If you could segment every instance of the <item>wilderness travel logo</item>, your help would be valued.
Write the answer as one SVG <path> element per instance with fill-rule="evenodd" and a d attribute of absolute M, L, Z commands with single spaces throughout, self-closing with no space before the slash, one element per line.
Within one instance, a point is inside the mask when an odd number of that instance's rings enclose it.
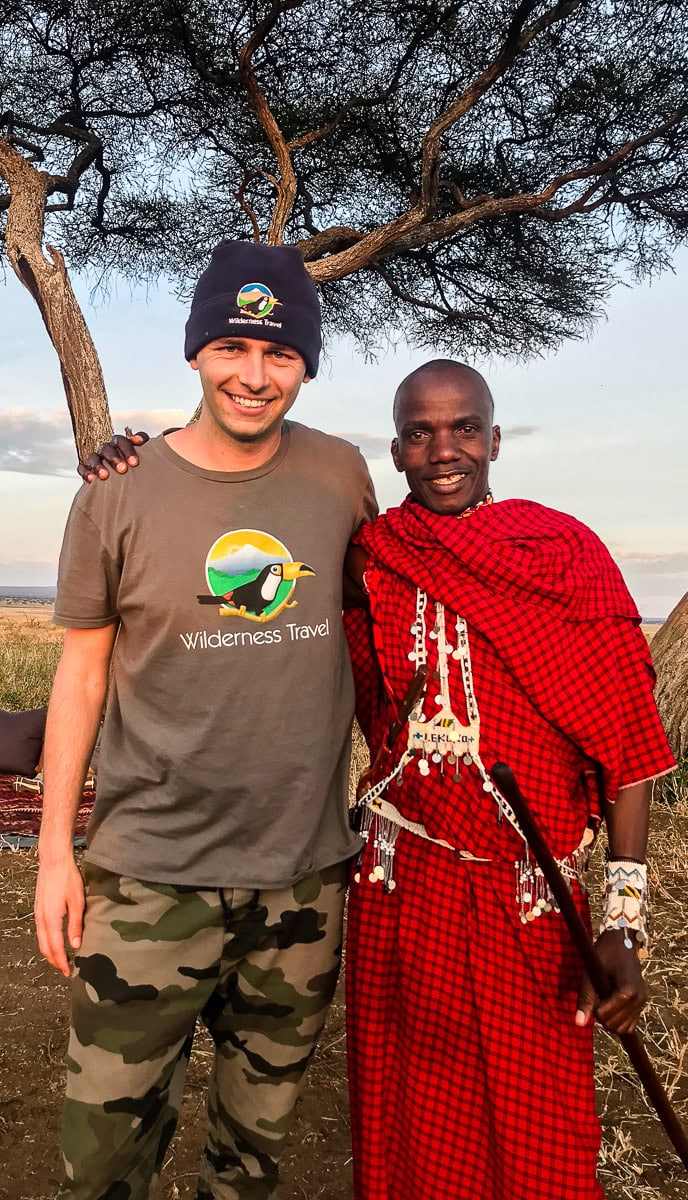
<path fill-rule="evenodd" d="M 281 301 L 275 297 L 269 288 L 261 283 L 251 283 L 243 286 L 237 294 L 237 305 L 242 313 L 259 320 L 269 317 L 277 305 L 281 305 Z"/>
<path fill-rule="evenodd" d="M 316 574 L 313 568 L 300 561 L 294 561 L 287 547 L 280 541 L 264 531 L 248 529 L 226 532 L 213 543 L 207 556 L 205 566 L 206 578 L 211 594 L 197 596 L 198 604 L 216 606 L 220 616 L 235 616 L 250 621 L 264 623 L 271 621 L 286 608 L 294 608 L 297 602 L 293 598 L 297 580 Z"/>

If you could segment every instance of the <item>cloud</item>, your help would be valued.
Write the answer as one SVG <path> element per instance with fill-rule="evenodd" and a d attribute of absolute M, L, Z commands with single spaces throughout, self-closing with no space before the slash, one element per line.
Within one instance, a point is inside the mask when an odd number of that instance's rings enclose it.
<path fill-rule="evenodd" d="M 76 456 L 68 411 L 59 409 L 39 413 L 29 408 L 14 407 L 0 410 L 0 471 L 59 476 L 72 476 L 76 467 Z M 153 409 L 134 408 L 116 410 L 112 415 L 113 429 L 122 433 L 127 425 L 135 432 L 142 430 L 154 436 L 166 429 L 184 426 L 191 416 L 190 412 L 180 408 L 159 408 Z M 338 433 L 341 437 L 357 446 L 367 460 L 385 460 L 389 457 L 391 437 L 377 435 L 359 431 Z M 535 425 L 516 425 L 503 430 L 504 435 L 512 439 L 526 437 L 538 431 Z"/>
<path fill-rule="evenodd" d="M 15 407 L 0 411 L 0 470 L 41 475 L 70 476 L 74 474 L 77 461 L 70 420 L 66 409 L 39 413 L 30 409 Z M 123 432 L 126 424 L 135 431 L 142 429 L 154 436 L 165 429 L 186 424 L 191 415 L 178 408 L 147 410 L 136 409 L 115 411 L 112 416 L 114 430 Z"/>
<path fill-rule="evenodd" d="M 149 410 L 137 409 L 118 410 L 112 413 L 112 421 L 115 432 L 123 432 L 126 424 L 135 432 L 142 430 L 154 436 L 167 429 L 185 426 L 193 415 L 192 411 L 186 411 L 179 408 L 161 408 Z"/>
<path fill-rule="evenodd" d="M 638 552 L 622 548 L 611 550 L 623 574 L 624 578 L 642 613 L 647 616 L 666 616 L 688 590 L 688 551 L 652 552 Z"/>
<path fill-rule="evenodd" d="M 526 437 L 538 432 L 538 426 L 532 425 L 515 425 L 517 426 L 506 427 L 502 428 L 502 433 L 504 437 L 515 438 Z"/>
<path fill-rule="evenodd" d="M 68 412 L 55 411 L 47 414 L 38 414 L 34 411 L 20 408 L 0 411 L 0 470 L 52 475 L 66 475 L 75 472 L 76 456 Z"/>
<path fill-rule="evenodd" d="M 662 553 L 630 551 L 622 548 L 612 548 L 612 554 L 623 570 L 631 572 L 639 576 L 650 576 L 657 579 L 688 579 L 688 552 L 684 551 L 666 552 Z"/>
<path fill-rule="evenodd" d="M 365 458 L 373 460 L 380 459 L 386 459 L 390 453 L 391 434 L 387 437 L 361 432 L 350 433 L 341 431 L 338 436 L 358 446 Z M 501 429 L 503 436 L 512 439 L 526 437 L 538 432 L 538 426 L 532 425 L 517 425 Z"/>
<path fill-rule="evenodd" d="M 37 561 L 2 561 L 0 563 L 0 587 L 6 588 L 15 586 L 17 578 L 22 580 L 22 586 L 54 586 L 57 572 L 56 563 Z"/>
<path fill-rule="evenodd" d="M 356 433 L 350 433 L 338 432 L 337 436 L 352 443 L 359 448 L 364 457 L 372 459 L 386 458 L 390 452 L 391 435 L 386 437 L 360 432 Z"/>

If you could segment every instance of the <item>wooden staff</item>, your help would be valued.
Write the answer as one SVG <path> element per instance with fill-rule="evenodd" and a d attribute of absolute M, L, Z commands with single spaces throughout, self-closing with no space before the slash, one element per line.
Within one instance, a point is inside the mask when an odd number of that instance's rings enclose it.
<path fill-rule="evenodd" d="M 568 886 L 544 838 L 526 800 L 520 791 L 513 773 L 505 763 L 495 763 L 491 773 L 496 784 L 511 806 L 528 845 L 551 890 L 597 994 L 601 998 L 607 998 L 614 989 L 612 980 L 600 958 L 578 911 Z M 638 1032 L 618 1036 L 663 1126 L 683 1165 L 688 1169 L 688 1137 L 650 1060 Z"/>

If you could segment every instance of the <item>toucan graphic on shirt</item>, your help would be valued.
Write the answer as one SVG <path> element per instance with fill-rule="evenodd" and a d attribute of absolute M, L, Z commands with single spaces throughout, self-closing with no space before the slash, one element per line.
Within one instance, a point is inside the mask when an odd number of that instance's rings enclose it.
<path fill-rule="evenodd" d="M 210 594 L 197 595 L 198 604 L 217 606 L 220 616 L 236 616 L 263 623 L 272 620 L 285 608 L 293 608 L 297 602 L 293 598 L 297 580 L 317 574 L 312 568 L 303 562 L 294 560 L 286 546 L 271 535 L 260 530 L 245 529 L 229 531 L 216 540 L 206 558 L 205 571 Z"/>

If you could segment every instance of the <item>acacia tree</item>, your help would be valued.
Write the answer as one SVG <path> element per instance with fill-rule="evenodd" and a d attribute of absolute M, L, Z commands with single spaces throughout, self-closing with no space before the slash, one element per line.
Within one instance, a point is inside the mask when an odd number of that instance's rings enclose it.
<path fill-rule="evenodd" d="M 297 244 L 322 292 L 326 327 L 353 334 L 368 351 L 393 331 L 413 342 L 453 352 L 528 355 L 585 333 L 623 266 L 642 274 L 663 268 L 688 228 L 688 91 L 684 0 L 463 0 L 410 6 L 397 0 L 245 0 L 229 9 L 217 0 L 161 0 L 145 7 L 131 0 L 8 2 L 0 19 L 0 107 L 3 123 L 0 156 L 6 257 L 36 299 L 60 359 L 80 454 L 92 448 L 109 428 L 105 392 L 94 349 L 70 289 L 64 262 L 107 280 L 113 271 L 138 279 L 169 278 L 182 292 L 197 275 L 213 242 L 226 235 Z"/>
<path fill-rule="evenodd" d="M 78 453 L 82 457 L 112 433 L 103 378 L 96 350 L 70 284 L 65 264 L 71 238 L 79 233 L 81 224 L 102 232 L 107 197 L 114 174 L 121 174 L 121 192 L 143 167 L 141 149 L 147 139 L 156 152 L 156 121 L 164 121 L 182 98 L 166 87 L 164 31 L 142 21 L 134 3 L 114 4 L 99 12 L 92 3 L 15 4 L 10 0 L 0 18 L 0 172 L 8 188 L 0 198 L 0 211 L 7 213 L 2 237 L 6 256 L 19 279 L 33 295 L 58 355 Z"/>

